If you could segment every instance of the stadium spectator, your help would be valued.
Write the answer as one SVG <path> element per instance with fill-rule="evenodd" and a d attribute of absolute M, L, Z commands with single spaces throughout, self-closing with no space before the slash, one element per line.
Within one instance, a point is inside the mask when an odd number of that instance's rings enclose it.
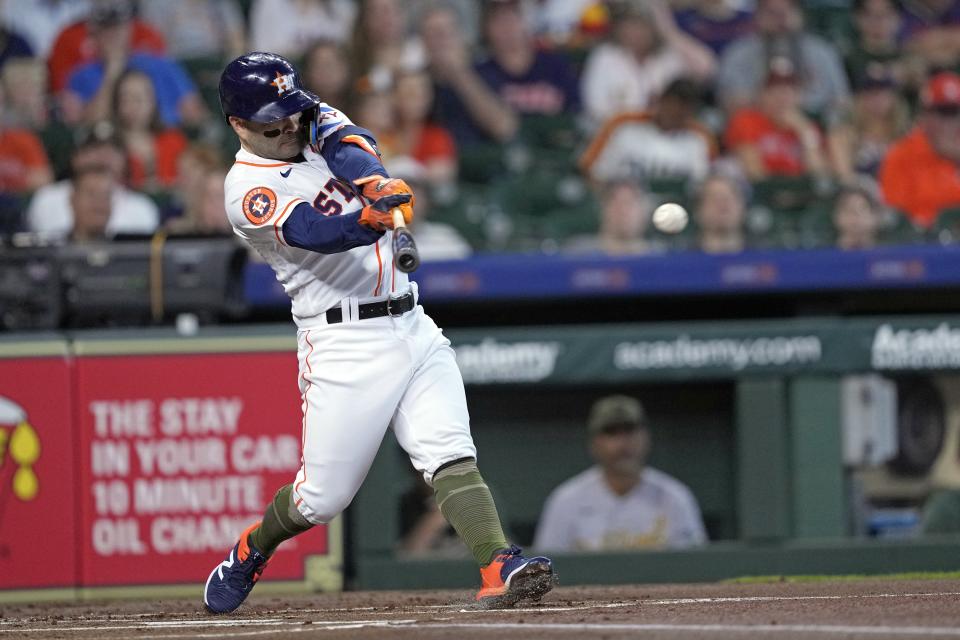
<path fill-rule="evenodd" d="M 839 191 L 834 200 L 831 212 L 831 218 L 836 235 L 836 247 L 846 250 L 873 248 L 878 242 L 881 223 L 879 206 L 874 197 L 867 189 L 857 186 L 846 186 Z"/>
<path fill-rule="evenodd" d="M 347 50 L 344 45 L 328 40 L 321 40 L 314 43 L 304 55 L 303 81 L 306 89 L 316 94 L 323 102 L 342 110 L 350 110 L 352 73 Z"/>
<path fill-rule="evenodd" d="M 3 86 L 3 93 L 6 97 L 4 119 L 7 125 L 25 128 L 38 132 L 43 131 L 51 122 L 51 102 L 47 89 L 47 67 L 40 59 L 23 57 L 8 61 L 0 71 L 0 80 Z"/>
<path fill-rule="evenodd" d="M 174 234 L 218 235 L 233 236 L 233 230 L 228 220 L 225 208 L 224 182 L 227 172 L 225 166 L 211 167 L 201 174 L 197 180 L 199 188 L 198 199 L 188 203 L 181 216 L 168 220 L 166 227 L 167 231 Z"/>
<path fill-rule="evenodd" d="M 34 54 L 33 49 L 22 36 L 6 27 L 0 27 L 0 70 L 10 61 L 20 58 L 32 58 Z"/>
<path fill-rule="evenodd" d="M 608 121 L 590 143 L 579 162 L 581 171 L 593 180 L 608 181 L 618 178 L 631 177 L 649 180 L 667 178 L 700 180 L 706 176 L 711 158 L 716 150 L 716 144 L 710 131 L 696 120 L 701 101 L 701 88 L 692 80 L 681 78 L 670 83 L 649 111 L 623 114 Z"/>
<path fill-rule="evenodd" d="M 418 35 L 407 33 L 408 16 L 398 0 L 360 0 L 358 12 L 354 25 L 351 46 L 351 55 L 353 70 L 361 89 L 380 91 L 389 90 L 397 73 L 423 69 L 426 63 L 423 45 Z"/>
<path fill-rule="evenodd" d="M 954 68 L 960 61 L 960 0 L 901 0 L 902 23 L 901 36 L 906 50 L 920 57 L 928 66 L 928 70 L 935 71 Z"/>
<path fill-rule="evenodd" d="M 26 194 L 51 182 L 54 177 L 47 154 L 39 138 L 29 129 L 6 125 L 0 121 L 0 193 L 13 194 Z M 0 90 L 0 112 L 5 112 L 6 97 L 3 90 Z"/>
<path fill-rule="evenodd" d="M 924 70 L 923 62 L 904 53 L 899 37 L 902 21 L 895 0 L 853 0 L 853 14 L 856 37 L 844 60 L 848 77 L 855 81 L 859 78 L 882 75 L 889 76 L 898 88 L 916 88 L 922 85 Z"/>
<path fill-rule="evenodd" d="M 73 227 L 68 238 L 74 242 L 83 242 L 106 239 L 108 224 L 112 216 L 112 207 L 113 199 L 111 195 L 117 187 L 114 175 L 107 167 L 93 165 L 83 169 L 74 176 L 69 199 L 69 214 L 73 221 Z"/>
<path fill-rule="evenodd" d="M 927 229 L 932 225 L 940 211 L 949 207 L 960 205 L 960 75 L 950 72 L 942 72 L 930 78 L 921 93 L 922 110 L 913 129 L 891 146 L 880 169 L 880 183 L 886 203 L 906 213 L 916 225 Z"/>
<path fill-rule="evenodd" d="M 450 131 L 460 149 L 483 142 L 505 142 L 514 138 L 519 126 L 518 115 L 486 84 L 475 69 L 464 33 L 460 27 L 460 17 L 453 5 L 439 4 L 427 8 L 421 17 L 420 34 L 425 48 L 428 68 L 435 90 L 435 121 Z"/>
<path fill-rule="evenodd" d="M 123 147 L 112 125 L 105 122 L 92 127 L 84 136 L 71 157 L 71 175 L 75 176 L 93 168 L 106 168 L 112 175 L 116 187 L 111 190 L 110 217 L 106 229 L 108 236 L 120 233 L 137 234 L 152 233 L 158 225 L 159 213 L 155 204 L 148 197 L 123 187 L 127 163 Z M 67 237 L 75 226 L 70 201 L 73 188 L 72 178 L 43 186 L 33 194 L 26 213 L 27 228 L 31 231 L 57 236 Z"/>
<path fill-rule="evenodd" d="M 44 1 L 30 0 L 4 0 L 0 5 L 0 22 L 11 30 L 22 35 L 29 44 L 35 55 L 41 59 L 46 60 L 50 54 L 55 39 L 66 27 L 85 18 L 91 10 L 91 3 L 87 0 L 48 0 Z"/>
<path fill-rule="evenodd" d="M 864 69 L 864 75 L 854 80 L 854 93 L 851 125 L 848 130 L 849 138 L 844 145 L 851 159 L 849 163 L 857 174 L 870 176 L 876 178 L 881 164 L 891 144 L 908 131 L 910 124 L 909 108 L 885 66 Z"/>
<path fill-rule="evenodd" d="M 695 0 L 691 6 L 675 11 L 675 17 L 678 27 L 699 41 L 707 45 L 715 54 L 720 55 L 731 42 L 751 32 L 753 16 L 751 12 L 741 8 L 742 3 L 736 3 L 730 0 Z"/>
<path fill-rule="evenodd" d="M 383 139 L 394 155 L 411 158 L 422 166 L 423 174 L 419 180 L 432 187 L 436 187 L 452 183 L 457 177 L 457 155 L 455 143 L 450 133 L 444 128 L 430 121 L 429 117 L 433 107 L 433 88 L 428 75 L 423 72 L 406 72 L 396 76 L 392 98 L 396 123 Z"/>
<path fill-rule="evenodd" d="M 528 26 L 519 0 L 503 0 L 485 3 L 483 15 L 483 35 L 490 57 L 477 65 L 477 72 L 502 100 L 521 116 L 530 114 L 553 115 L 578 111 L 580 105 L 578 81 L 575 73 L 565 55 L 539 50 Z"/>
<path fill-rule="evenodd" d="M 802 10 L 797 0 L 758 0 L 754 19 L 755 32 L 730 43 L 721 58 L 716 84 L 719 100 L 729 114 L 753 102 L 765 83 L 768 68 L 774 59 L 785 58 L 792 60 L 798 72 L 802 108 L 809 113 L 818 115 L 829 128 L 846 120 L 850 96 L 848 81 L 836 48 L 820 37 L 804 30 Z"/>
<path fill-rule="evenodd" d="M 149 76 L 143 72 L 135 69 L 128 69 L 121 74 L 115 84 L 112 109 L 115 125 L 126 150 L 129 163 L 128 184 L 135 189 L 153 192 L 173 186 L 177 176 L 177 165 L 178 157 L 188 145 L 186 137 L 176 128 L 165 127 L 160 119 L 155 93 Z"/>
<path fill-rule="evenodd" d="M 581 84 L 581 94 L 587 116 L 597 125 L 623 112 L 641 111 L 647 108 L 654 97 L 660 94 L 671 81 L 681 76 L 690 76 L 698 80 L 710 79 L 716 70 L 716 59 L 711 50 L 679 30 L 669 9 L 662 0 L 619 0 L 611 5 L 612 27 L 612 40 L 593 48 L 586 61 Z"/>
<path fill-rule="evenodd" d="M 532 22 L 537 39 L 552 47 L 572 49 L 585 47 L 596 38 L 604 35 L 609 27 L 609 13 L 605 2 L 601 0 L 543 0 L 535 4 Z"/>
<path fill-rule="evenodd" d="M 616 395 L 600 399 L 592 407 L 587 425 L 590 441 L 590 451 L 596 465 L 564 482 L 549 495 L 537 527 L 534 548 L 561 551 L 597 551 L 631 549 L 654 549 L 689 547 L 705 543 L 707 538 L 698 504 L 690 489 L 673 477 L 646 465 L 651 443 L 648 419 L 641 404 L 634 398 Z"/>
<path fill-rule="evenodd" d="M 801 80 L 791 60 L 787 58 L 774 58 L 755 105 L 741 108 L 732 115 L 725 133 L 725 144 L 739 162 L 746 176 L 752 181 L 760 181 L 772 176 L 828 175 L 828 166 L 823 135 L 815 122 L 805 115 L 801 107 Z"/>
<path fill-rule="evenodd" d="M 128 51 L 163 56 L 166 46 L 161 34 L 148 24 L 134 16 L 134 6 L 131 0 L 93 0 L 89 14 L 85 19 L 72 24 L 59 33 L 52 46 L 48 60 L 52 93 L 56 95 L 65 89 L 71 75 L 79 67 L 97 61 L 101 54 L 98 39 L 113 37 L 117 38 L 120 34 L 97 37 L 98 33 L 104 31 L 115 34 L 118 26 L 123 25 L 122 31 L 125 36 L 123 43 Z"/>
<path fill-rule="evenodd" d="M 356 4 L 353 0 L 253 0 L 250 10 L 250 45 L 252 50 L 273 52 L 290 57 L 300 57 L 312 43 L 318 40 L 328 40 L 346 44 L 352 31 L 357 11 Z"/>
<path fill-rule="evenodd" d="M 190 60 L 202 58 L 228 60 L 240 55 L 246 50 L 246 27 L 242 11 L 237 0 L 165 0 L 140 3 L 141 17 L 161 32 L 166 41 L 168 55 L 175 60 Z"/>
<path fill-rule="evenodd" d="M 734 178 L 721 173 L 713 173 L 705 179 L 698 189 L 694 213 L 697 232 L 697 245 L 700 250 L 709 254 L 724 254 L 742 252 L 746 247 L 745 221 L 746 215 L 746 206 L 745 187 Z"/>
<path fill-rule="evenodd" d="M 177 176 L 174 188 L 169 193 L 170 198 L 166 210 L 160 211 L 166 223 L 176 228 L 192 229 L 196 226 L 195 215 L 201 208 L 206 191 L 206 176 L 224 167 L 224 160 L 218 148 L 206 143 L 194 142 L 183 150 L 177 160 Z"/>
<path fill-rule="evenodd" d="M 117 81 L 127 68 L 140 70 L 149 76 L 153 84 L 161 119 L 168 127 L 182 124 L 190 126 L 200 124 L 208 115 L 193 82 L 183 68 L 167 57 L 130 50 L 132 23 L 129 14 L 113 13 L 111 18 L 100 20 L 90 34 L 95 53 L 94 60 L 78 67 L 71 73 L 61 98 L 62 116 L 67 123 L 85 122 L 92 123 L 111 117 L 111 104 Z"/>
<path fill-rule="evenodd" d="M 597 190 L 600 203 L 600 227 L 597 234 L 572 238 L 563 249 L 570 253 L 600 253 L 611 256 L 641 255 L 663 250 L 646 239 L 653 207 L 652 200 L 644 188 L 635 180 L 622 179 L 600 185 Z"/>

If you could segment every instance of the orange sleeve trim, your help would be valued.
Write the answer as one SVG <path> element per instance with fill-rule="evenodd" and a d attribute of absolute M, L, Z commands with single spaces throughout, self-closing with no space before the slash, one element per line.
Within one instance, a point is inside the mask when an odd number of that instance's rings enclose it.
<path fill-rule="evenodd" d="M 597 135 L 590 143 L 588 147 L 579 160 L 579 167 L 582 172 L 588 173 L 593 164 L 601 154 L 618 127 L 631 122 L 641 122 L 649 119 L 649 113 L 643 112 L 622 114 L 614 117 L 608 121 Z"/>
<path fill-rule="evenodd" d="M 365 151 L 371 154 L 379 160 L 380 156 L 368 141 L 360 135 L 353 134 L 342 137 L 342 141 L 353 144 L 360 147 Z"/>
<path fill-rule="evenodd" d="M 288 166 L 292 163 L 276 163 L 268 164 L 258 163 L 254 163 L 243 161 L 235 161 L 235 164 L 257 167 L 266 168 L 270 168 Z"/>
<path fill-rule="evenodd" d="M 285 246 L 289 246 L 283 239 L 280 233 L 280 228 L 282 221 L 284 221 L 287 213 L 291 206 L 297 203 L 305 202 L 305 200 L 297 198 L 288 203 L 279 217 L 275 220 L 274 225 L 275 235 L 278 241 Z"/>

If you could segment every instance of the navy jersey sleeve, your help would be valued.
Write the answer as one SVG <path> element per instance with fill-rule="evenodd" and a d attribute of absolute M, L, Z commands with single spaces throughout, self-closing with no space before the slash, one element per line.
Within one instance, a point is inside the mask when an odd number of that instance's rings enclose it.
<path fill-rule="evenodd" d="M 327 254 L 337 253 L 372 244 L 381 238 L 383 234 L 358 223 L 360 212 L 333 216 L 324 216 L 308 203 L 302 201 L 293 210 L 282 226 L 283 238 L 288 245 L 316 252 Z"/>
<path fill-rule="evenodd" d="M 389 177 L 382 163 L 373 135 L 365 129 L 351 124 L 338 129 L 324 139 L 320 152 L 332 173 L 337 177 L 351 184 L 357 179 L 372 175 L 378 175 Z"/>

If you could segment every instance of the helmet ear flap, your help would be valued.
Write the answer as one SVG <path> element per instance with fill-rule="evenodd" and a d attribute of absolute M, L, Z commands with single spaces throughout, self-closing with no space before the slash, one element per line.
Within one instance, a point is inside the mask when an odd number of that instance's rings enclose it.
<path fill-rule="evenodd" d="M 303 112 L 301 118 L 301 125 L 307 128 L 307 139 L 308 143 L 317 153 L 319 149 L 319 125 L 318 121 L 319 109 L 315 106 Z"/>

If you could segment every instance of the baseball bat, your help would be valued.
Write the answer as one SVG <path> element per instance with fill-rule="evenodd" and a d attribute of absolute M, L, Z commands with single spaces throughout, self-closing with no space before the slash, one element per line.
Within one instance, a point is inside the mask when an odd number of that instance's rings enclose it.
<path fill-rule="evenodd" d="M 393 236 L 393 243 L 394 263 L 401 272 L 409 273 L 417 269 L 420 264 L 420 256 L 413 235 L 406 226 L 402 211 L 398 206 L 391 210 L 394 225 Z"/>

